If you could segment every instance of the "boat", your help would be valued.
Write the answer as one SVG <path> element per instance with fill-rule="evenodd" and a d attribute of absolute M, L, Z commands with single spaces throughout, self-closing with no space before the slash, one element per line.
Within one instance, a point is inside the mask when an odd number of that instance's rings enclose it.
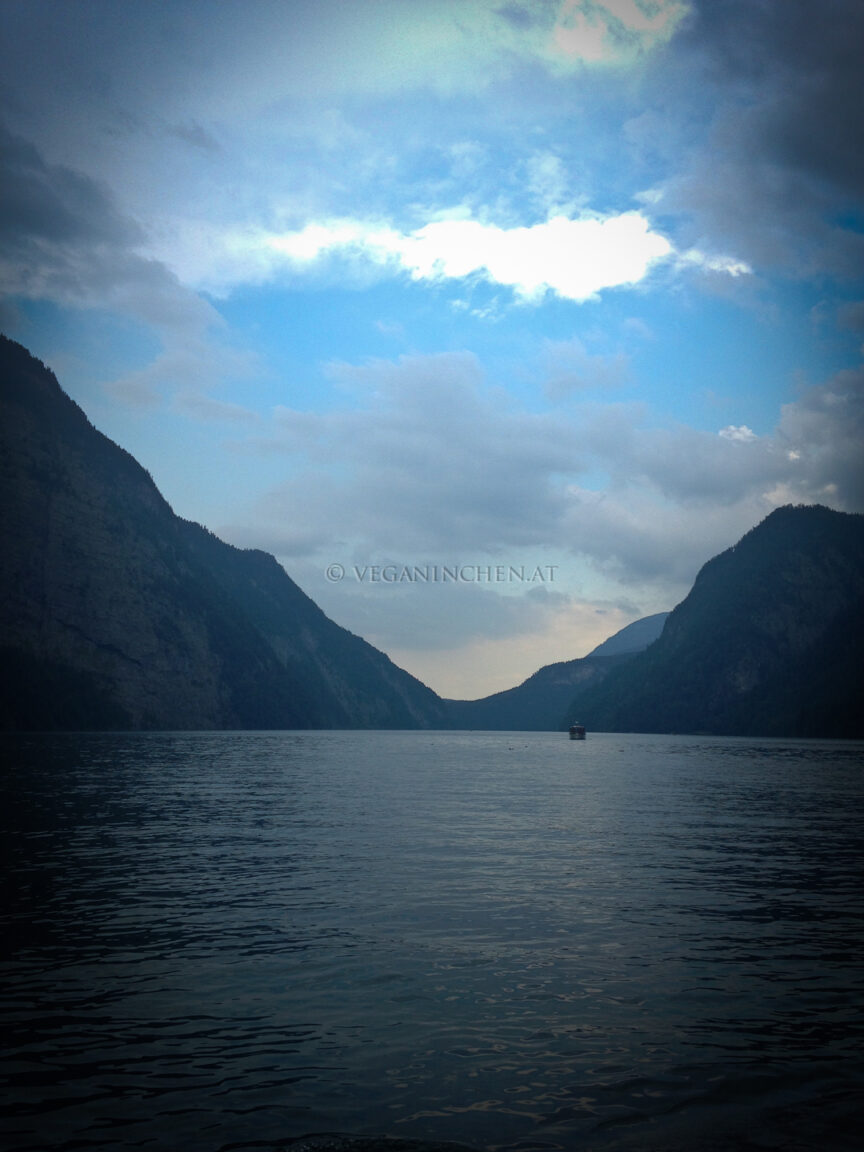
<path fill-rule="evenodd" d="M 586 731 L 585 726 L 577 722 L 573 722 L 569 728 L 569 736 L 571 740 L 584 740 L 586 737 Z"/>

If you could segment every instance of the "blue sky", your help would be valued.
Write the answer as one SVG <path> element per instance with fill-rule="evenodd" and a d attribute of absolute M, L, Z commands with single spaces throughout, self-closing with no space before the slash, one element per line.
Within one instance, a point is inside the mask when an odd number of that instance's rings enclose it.
<path fill-rule="evenodd" d="M 864 11 L 856 0 L 666 0 L 311 0 L 138 3 L 7 0 L 0 8 L 6 63 L 1 89 L 3 330 L 45 360 L 99 428 L 139 458 L 180 516 L 200 521 L 233 544 L 270 550 L 322 608 L 446 696 L 473 697 L 514 685 L 543 664 L 582 655 L 629 621 L 680 602 L 701 565 L 784 502 L 817 502 L 861 512 L 864 307 L 864 94 L 858 58 Z M 359 573 L 389 570 L 465 565 L 461 581 L 360 579 Z M 545 580 L 477 578 L 500 567 L 553 573 Z"/>

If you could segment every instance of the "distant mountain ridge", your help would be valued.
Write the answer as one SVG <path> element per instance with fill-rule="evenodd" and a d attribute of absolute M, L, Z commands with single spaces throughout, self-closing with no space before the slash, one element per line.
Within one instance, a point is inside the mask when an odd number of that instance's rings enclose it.
<path fill-rule="evenodd" d="M 3 512 L 3 546 L 0 560 L 2 700 L 0 726 L 7 728 L 166 728 L 427 727 L 442 724 L 443 706 L 437 695 L 365 641 L 330 621 L 266 552 L 239 550 L 174 514 L 146 471 L 130 455 L 93 428 L 80 408 L 63 392 L 52 373 L 17 343 L 0 337 L 0 506 Z"/>
<path fill-rule="evenodd" d="M 710 560 L 701 570 L 688 597 L 671 612 L 660 637 L 644 651 L 574 697 L 570 710 L 577 707 L 584 722 L 596 730 L 864 738 L 864 516 L 816 506 L 785 506 L 774 511 L 731 548 Z"/>
<path fill-rule="evenodd" d="M 626 626 L 603 642 L 590 652 L 585 659 L 596 659 L 602 657 L 633 655 L 644 650 L 660 636 L 670 613 L 663 612 L 641 618 Z"/>
<path fill-rule="evenodd" d="M 446 701 L 451 725 L 456 728 L 496 730 L 553 730 L 561 726 L 561 718 L 576 694 L 583 692 L 591 685 L 598 684 L 619 664 L 645 648 L 660 635 L 668 613 L 660 613 L 639 620 L 627 626 L 598 646 L 585 657 L 544 666 L 518 686 L 474 701 Z"/>

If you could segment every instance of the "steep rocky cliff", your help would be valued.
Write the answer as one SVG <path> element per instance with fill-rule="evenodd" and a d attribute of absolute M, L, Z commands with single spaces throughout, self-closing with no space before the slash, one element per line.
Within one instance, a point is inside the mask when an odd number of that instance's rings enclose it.
<path fill-rule="evenodd" d="M 52 373 L 16 343 L 0 337 L 0 506 L 4 528 L 0 564 L 1 727 L 15 728 L 427 727 L 439 723 L 443 705 L 437 696 L 370 645 L 330 621 L 267 553 L 234 549 L 199 526 L 176 517 L 147 474 L 130 455 L 99 433 L 60 387 Z"/>
<path fill-rule="evenodd" d="M 577 699 L 583 722 L 599 730 L 848 737 L 864 737 L 864 629 L 864 516 L 837 512 L 814 505 L 778 509 L 734 546 L 705 564 L 686 599 L 670 614 L 660 639 Z"/>

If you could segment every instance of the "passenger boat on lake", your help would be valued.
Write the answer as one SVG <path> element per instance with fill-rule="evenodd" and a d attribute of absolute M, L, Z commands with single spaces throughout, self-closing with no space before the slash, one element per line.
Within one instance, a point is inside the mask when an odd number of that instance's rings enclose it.
<path fill-rule="evenodd" d="M 579 723 L 572 723 L 569 729 L 569 736 L 571 740 L 584 740 L 586 737 L 586 731 L 585 726 Z"/>

